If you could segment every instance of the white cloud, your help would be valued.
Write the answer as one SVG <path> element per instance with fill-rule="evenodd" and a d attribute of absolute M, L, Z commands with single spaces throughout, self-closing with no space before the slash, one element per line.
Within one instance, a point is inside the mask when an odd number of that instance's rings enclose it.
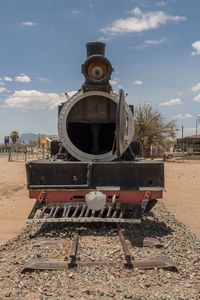
<path fill-rule="evenodd" d="M 152 45 L 157 45 L 162 43 L 166 40 L 163 38 L 159 40 L 148 40 L 144 41 L 144 47 L 146 47 Z"/>
<path fill-rule="evenodd" d="M 192 91 L 195 91 L 193 92 L 198 91 L 200 90 L 200 83 L 198 83 L 192 87 Z"/>
<path fill-rule="evenodd" d="M 4 87 L 0 87 L 0 93 L 7 92 L 9 91 Z"/>
<path fill-rule="evenodd" d="M 166 23 L 171 21 L 172 22 L 185 21 L 187 17 L 169 15 L 162 11 L 150 12 L 143 13 L 140 9 L 140 8 L 137 7 L 130 12 L 134 16 L 132 17 L 120 18 L 113 22 L 110 27 L 107 27 L 100 30 L 101 32 L 110 34 L 114 35 L 120 33 L 122 33 L 141 32 L 145 30 L 154 29 L 166 24 Z"/>
<path fill-rule="evenodd" d="M 142 85 L 143 83 L 144 82 L 140 80 L 136 80 L 132 83 L 135 85 Z"/>
<path fill-rule="evenodd" d="M 200 94 L 198 94 L 194 99 L 195 102 L 200 102 Z"/>
<path fill-rule="evenodd" d="M 6 77 L 5 75 L 4 80 L 9 82 L 13 81 L 13 79 L 7 76 Z"/>
<path fill-rule="evenodd" d="M 160 103 L 159 105 L 164 106 L 170 106 L 182 104 L 182 100 L 179 98 L 175 98 L 177 99 L 172 99 L 168 101 Z"/>
<path fill-rule="evenodd" d="M 42 109 L 47 108 L 52 109 L 56 108 L 58 104 L 60 104 L 63 100 L 63 98 L 59 95 L 55 93 L 45 93 L 35 90 L 18 90 L 20 91 L 16 91 L 5 100 L 5 102 L 9 107 L 13 107 L 25 109 Z"/>
<path fill-rule="evenodd" d="M 166 40 L 163 38 L 159 40 L 145 40 L 140 46 L 132 47 L 130 48 L 136 49 L 134 48 L 138 49 L 142 49 L 152 45 L 157 45 L 162 43 Z"/>
<path fill-rule="evenodd" d="M 38 77 L 38 80 L 42 82 L 48 83 L 48 84 L 52 82 L 52 80 L 42 77 Z"/>
<path fill-rule="evenodd" d="M 24 83 L 28 83 L 32 81 L 31 80 L 29 76 L 24 74 L 20 74 L 19 76 L 16 76 L 15 81 Z"/>
<path fill-rule="evenodd" d="M 111 40 L 111 38 L 109 37 L 102 37 L 104 36 L 100 37 L 99 36 L 98 41 L 103 42 L 105 42 Z"/>
<path fill-rule="evenodd" d="M 71 13 L 73 14 L 71 15 L 80 15 L 80 11 L 77 9 L 73 9 Z"/>
<path fill-rule="evenodd" d="M 26 21 L 28 22 L 23 22 L 22 25 L 25 26 L 30 27 L 37 26 L 40 24 L 30 21 Z"/>
<path fill-rule="evenodd" d="M 184 113 L 186 114 L 179 114 L 175 116 L 173 116 L 173 119 L 185 119 L 192 118 L 192 115 L 188 113 Z"/>
<path fill-rule="evenodd" d="M 160 7 L 161 6 L 166 6 L 167 5 L 166 2 L 162 1 L 161 1 L 157 3 L 156 2 L 156 6 Z"/>
<path fill-rule="evenodd" d="M 116 77 L 113 78 L 113 79 L 109 81 L 111 85 L 117 87 L 118 88 L 122 88 L 122 85 L 120 83 L 120 79 Z"/>
<path fill-rule="evenodd" d="M 117 85 L 118 83 L 118 81 L 116 80 L 111 80 L 109 81 L 111 85 Z"/>
<path fill-rule="evenodd" d="M 197 41 L 193 43 L 192 46 L 193 47 L 195 51 L 192 52 L 191 55 L 200 55 L 200 41 Z"/>
<path fill-rule="evenodd" d="M 0 81 L 0 85 L 5 85 L 5 83 L 1 82 Z"/>
<path fill-rule="evenodd" d="M 135 7 L 132 11 L 129 12 L 137 16 L 141 16 L 142 14 L 142 12 L 140 8 L 139 7 Z"/>
<path fill-rule="evenodd" d="M 164 39 L 159 39 L 161 40 L 148 40 L 144 41 L 144 44 L 149 45 L 156 45 L 161 43 L 164 42 Z"/>

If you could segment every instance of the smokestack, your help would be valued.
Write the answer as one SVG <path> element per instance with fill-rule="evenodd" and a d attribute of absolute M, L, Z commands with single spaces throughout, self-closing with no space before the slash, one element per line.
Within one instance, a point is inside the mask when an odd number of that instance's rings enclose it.
<path fill-rule="evenodd" d="M 92 55 L 96 55 L 96 54 L 104 56 L 105 54 L 105 47 L 106 45 L 104 43 L 100 42 L 90 42 L 86 44 L 87 54 L 87 58 L 91 56 Z"/>

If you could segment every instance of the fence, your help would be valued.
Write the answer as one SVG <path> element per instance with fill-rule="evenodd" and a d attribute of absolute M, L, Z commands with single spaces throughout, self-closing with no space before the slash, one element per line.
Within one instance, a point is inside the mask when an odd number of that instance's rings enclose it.
<path fill-rule="evenodd" d="M 8 161 L 12 162 L 17 161 L 28 161 L 32 159 L 42 158 L 45 155 L 42 153 L 35 153 L 19 151 L 4 151 L 0 152 L 0 157 L 8 157 Z"/>

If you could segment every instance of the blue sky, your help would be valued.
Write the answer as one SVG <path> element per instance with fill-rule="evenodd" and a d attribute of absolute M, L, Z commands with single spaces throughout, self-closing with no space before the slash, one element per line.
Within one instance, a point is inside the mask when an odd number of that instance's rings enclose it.
<path fill-rule="evenodd" d="M 85 60 L 86 56 L 85 43 L 91 41 L 102 41 L 107 44 L 106 53 L 115 70 L 112 76 L 113 89 L 117 91 L 122 87 L 128 94 L 127 103 L 136 105 L 143 102 L 147 102 L 160 111 L 169 120 L 175 118 L 180 129 L 183 124 L 185 135 L 195 134 L 195 117 L 200 114 L 200 20 L 199 16 L 200 6 L 200 0 L 72 0 L 0 0 L 0 36 L 1 40 L 0 53 L 0 141 L 13 130 L 18 130 L 21 134 L 26 132 L 57 134 L 57 106 L 63 99 L 64 91 L 71 92 L 79 89 L 84 79 L 81 73 L 81 65 Z"/>

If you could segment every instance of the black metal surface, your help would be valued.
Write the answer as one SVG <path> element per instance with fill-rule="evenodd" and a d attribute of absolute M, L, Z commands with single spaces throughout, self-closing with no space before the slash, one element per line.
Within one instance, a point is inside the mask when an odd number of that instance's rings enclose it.
<path fill-rule="evenodd" d="M 36 213 L 42 206 L 39 202 L 40 201 L 36 201 L 36 202 L 31 211 L 28 217 L 28 219 L 33 219 Z"/>
<path fill-rule="evenodd" d="M 136 205 L 126 204 L 113 204 L 111 203 L 107 204 L 105 208 L 100 211 L 93 211 L 88 208 L 84 202 L 76 203 L 68 203 L 46 204 L 42 204 L 38 205 L 38 201 L 36 201 L 35 205 L 32 210 L 32 212 L 27 219 L 27 223 L 43 223 L 68 222 L 85 223 L 89 222 L 118 223 L 132 223 L 136 224 L 141 223 L 142 216 L 140 207 Z"/>
<path fill-rule="evenodd" d="M 52 142 L 51 140 L 50 146 L 50 150 L 51 156 L 54 155 L 56 155 L 59 151 L 59 141 L 57 140 L 53 140 Z"/>
<path fill-rule="evenodd" d="M 130 145 L 131 148 L 133 152 L 136 156 L 139 156 L 141 154 L 140 151 L 140 142 L 138 141 L 133 141 Z"/>
<path fill-rule="evenodd" d="M 144 187 L 155 188 L 164 188 L 164 165 L 162 162 L 154 161 L 132 161 L 128 162 L 124 161 L 106 162 L 92 162 L 92 169 L 87 162 L 54 160 L 46 160 L 39 159 L 39 160 L 29 162 L 26 164 L 27 180 L 27 185 L 28 189 L 71 189 L 75 188 L 77 189 L 101 187 L 117 187 L 123 190 L 137 190 Z M 76 183 L 74 180 L 76 177 Z"/>
<path fill-rule="evenodd" d="M 87 56 L 88 57 L 92 55 L 98 54 L 104 56 L 105 54 L 105 47 L 106 47 L 105 43 L 99 42 L 88 42 L 87 44 L 86 42 Z"/>
<path fill-rule="evenodd" d="M 88 57 L 82 66 L 82 72 L 85 77 L 85 83 L 86 87 L 89 83 L 89 85 L 96 85 L 94 86 L 103 85 L 109 85 L 109 80 L 110 80 L 113 69 L 113 68 L 109 60 L 104 56 L 98 54 L 94 54 L 94 55 Z M 92 79 L 88 74 L 88 68 L 91 63 L 97 59 L 103 62 L 107 67 L 107 71 L 106 75 L 102 79 L 96 80 Z"/>
<path fill-rule="evenodd" d="M 153 199 L 149 201 L 148 202 L 144 211 L 144 214 L 146 214 L 151 211 L 151 209 L 155 206 L 158 201 L 157 199 Z"/>

